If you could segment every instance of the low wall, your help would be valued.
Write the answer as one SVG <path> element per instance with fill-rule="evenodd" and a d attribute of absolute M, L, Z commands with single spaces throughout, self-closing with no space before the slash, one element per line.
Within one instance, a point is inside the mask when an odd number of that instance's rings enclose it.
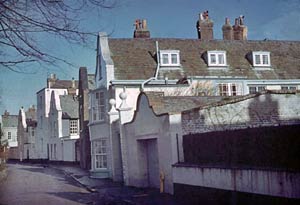
<path fill-rule="evenodd" d="M 191 166 L 184 164 L 178 164 L 173 166 L 173 180 L 174 184 L 182 184 L 227 190 L 251 193 L 259 194 L 282 197 L 291 198 L 300 198 L 300 173 L 296 172 L 274 171 L 266 170 L 244 169 L 234 169 L 212 168 L 205 167 Z"/>

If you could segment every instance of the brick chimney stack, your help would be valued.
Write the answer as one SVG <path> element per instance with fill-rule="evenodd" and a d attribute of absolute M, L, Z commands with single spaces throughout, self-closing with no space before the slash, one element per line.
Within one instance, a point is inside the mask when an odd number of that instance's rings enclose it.
<path fill-rule="evenodd" d="M 135 28 L 133 37 L 136 38 L 150 38 L 150 32 L 147 27 L 147 21 L 145 19 L 141 20 L 142 19 L 137 19 L 134 24 Z"/>
<path fill-rule="evenodd" d="M 233 40 L 233 28 L 230 24 L 230 22 L 229 18 L 225 18 L 225 23 L 222 28 L 223 34 L 223 40 Z"/>
<path fill-rule="evenodd" d="M 197 26 L 198 38 L 201 40 L 213 40 L 213 22 L 209 17 L 208 12 L 207 10 L 199 14 L 199 20 L 197 22 Z"/>
<path fill-rule="evenodd" d="M 247 28 L 244 24 L 244 16 L 241 15 L 240 17 L 235 19 L 235 25 L 233 27 L 233 39 L 236 40 L 247 40 Z"/>

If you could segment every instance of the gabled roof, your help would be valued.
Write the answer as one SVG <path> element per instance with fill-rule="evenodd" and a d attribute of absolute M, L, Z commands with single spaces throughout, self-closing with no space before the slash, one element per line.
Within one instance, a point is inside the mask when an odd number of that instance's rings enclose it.
<path fill-rule="evenodd" d="M 18 125 L 18 115 L 2 115 L 2 127 L 17 127 Z"/>
<path fill-rule="evenodd" d="M 79 109 L 79 105 L 78 100 L 74 97 L 76 96 L 66 95 L 60 95 L 60 103 L 62 111 L 62 118 L 65 119 L 75 119 L 79 118 L 79 113 L 78 115 Z"/>
<path fill-rule="evenodd" d="M 111 57 L 114 63 L 115 69 L 115 79 L 120 80 L 126 80 L 147 79 L 154 76 L 157 67 L 156 56 L 156 42 L 158 40 L 159 50 L 180 50 L 180 56 L 181 70 L 168 71 L 168 79 L 178 79 L 184 75 L 191 76 L 239 76 L 251 79 L 300 79 L 300 42 L 292 41 L 242 41 L 234 40 L 230 41 L 218 40 L 205 41 L 196 39 L 108 39 L 109 46 L 111 53 Z M 209 70 L 203 56 L 206 52 L 211 50 L 221 50 L 226 51 L 228 67 L 228 70 Z M 251 64 L 246 56 L 253 51 L 269 51 L 271 56 L 271 70 L 258 71 L 253 69 Z M 163 76 L 162 70 L 159 76 Z"/>

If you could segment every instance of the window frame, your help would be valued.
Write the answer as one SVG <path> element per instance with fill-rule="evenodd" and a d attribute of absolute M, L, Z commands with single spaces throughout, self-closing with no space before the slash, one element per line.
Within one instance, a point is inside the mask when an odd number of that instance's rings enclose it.
<path fill-rule="evenodd" d="M 8 140 L 12 140 L 12 134 L 9 130 L 7 133 L 7 138 Z"/>
<path fill-rule="evenodd" d="M 104 170 L 108 169 L 108 145 L 108 139 L 106 138 L 102 138 L 93 141 L 93 152 L 94 166 L 95 170 Z M 103 143 L 104 141 L 104 145 Z"/>
<path fill-rule="evenodd" d="M 106 120 L 105 119 L 106 107 L 106 101 L 104 91 L 96 91 L 93 93 L 92 100 L 93 98 L 92 109 L 92 115 L 91 117 L 93 122 L 102 121 Z"/>
<path fill-rule="evenodd" d="M 249 94 L 254 94 L 259 93 L 265 90 L 266 90 L 266 86 L 264 85 L 250 85 L 248 86 Z M 255 91 L 254 92 L 250 90 L 252 89 L 250 88 L 255 88 Z"/>
<path fill-rule="evenodd" d="M 256 67 L 271 67 L 271 65 L 270 52 L 266 51 L 254 51 L 252 52 L 253 66 Z M 264 62 L 264 57 L 267 56 L 267 61 L 269 62 L 265 63 Z M 259 62 L 256 61 L 259 59 Z"/>
<path fill-rule="evenodd" d="M 240 88 L 239 83 L 218 83 L 218 91 L 220 96 L 237 96 L 242 95 L 242 93 L 241 89 L 238 88 Z M 226 87 L 225 88 L 225 89 L 222 88 Z"/>
<path fill-rule="evenodd" d="M 160 50 L 159 55 L 160 62 L 159 65 L 162 66 L 168 66 L 175 67 L 180 66 L 180 51 L 178 50 Z M 166 59 L 162 56 L 167 56 L 168 62 L 164 63 L 164 59 Z M 175 58 L 177 62 L 173 63 L 173 56 L 176 56 L 176 58 Z"/>
<path fill-rule="evenodd" d="M 281 85 L 281 90 L 283 90 L 288 91 L 286 90 L 290 91 L 294 91 L 298 90 L 298 86 L 296 85 Z"/>
<path fill-rule="evenodd" d="M 70 135 L 78 135 L 78 120 L 76 119 L 70 119 L 69 122 L 69 131 Z"/>
<path fill-rule="evenodd" d="M 227 65 L 226 51 L 207 51 L 207 63 L 209 67 L 226 67 Z M 212 62 L 212 56 L 215 56 L 215 62 Z M 222 58 L 219 57 L 221 56 L 223 57 L 223 63 L 220 63 L 220 59 L 222 59 Z"/>

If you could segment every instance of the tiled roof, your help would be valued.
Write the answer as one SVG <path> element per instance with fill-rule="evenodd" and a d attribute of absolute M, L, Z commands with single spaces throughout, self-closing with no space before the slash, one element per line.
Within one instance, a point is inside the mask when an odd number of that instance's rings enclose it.
<path fill-rule="evenodd" d="M 217 40 L 206 41 L 195 39 L 108 39 L 112 59 L 115 67 L 115 79 L 123 80 L 146 79 L 154 76 L 157 67 L 156 58 L 156 42 L 158 40 L 159 50 L 180 50 L 180 57 L 181 69 L 173 71 L 168 71 L 168 79 L 177 79 L 183 75 L 192 76 L 238 76 L 245 77 L 249 79 L 300 79 L 300 42 L 292 41 L 241 41 L 235 40 L 231 41 Z M 202 57 L 205 52 L 212 50 L 219 50 L 226 51 L 228 68 L 227 70 L 209 70 L 206 63 Z M 253 51 L 270 51 L 272 70 L 258 71 L 253 69 L 251 64 L 245 56 Z M 162 70 L 159 76 L 163 76 Z"/>
<path fill-rule="evenodd" d="M 72 80 L 56 80 L 52 86 L 51 87 L 51 88 L 62 89 L 72 88 Z M 78 81 L 75 81 L 75 87 L 78 88 Z"/>
<path fill-rule="evenodd" d="M 196 96 L 164 96 L 163 93 L 157 92 L 145 92 L 146 95 L 149 101 L 149 103 L 153 110 L 156 115 L 159 115 L 167 113 L 179 113 L 183 111 L 208 105 L 208 104 L 215 103 L 220 101 L 225 97 L 219 96 L 200 96 L 202 97 Z"/>
<path fill-rule="evenodd" d="M 5 127 L 17 127 L 18 125 L 18 115 L 2 115 L 2 126 Z"/>
<path fill-rule="evenodd" d="M 295 94 L 300 92 L 298 91 L 281 91 L 283 90 L 275 91 L 268 91 L 268 90 L 260 93 L 244 95 L 245 96 L 166 96 L 161 92 L 145 92 L 146 95 L 149 101 L 150 106 L 152 107 L 153 111 L 156 115 L 169 114 L 180 113 L 185 111 L 189 111 L 195 109 L 202 109 L 212 107 L 222 106 L 223 105 L 236 103 L 242 101 L 262 95 L 269 94 Z"/>
<path fill-rule="evenodd" d="M 74 97 L 70 95 L 62 95 L 58 97 L 60 97 L 60 101 L 62 112 L 62 118 L 65 119 L 73 118 L 74 119 L 79 118 L 79 113 L 78 115 L 79 109 L 79 105 L 78 100 Z"/>

